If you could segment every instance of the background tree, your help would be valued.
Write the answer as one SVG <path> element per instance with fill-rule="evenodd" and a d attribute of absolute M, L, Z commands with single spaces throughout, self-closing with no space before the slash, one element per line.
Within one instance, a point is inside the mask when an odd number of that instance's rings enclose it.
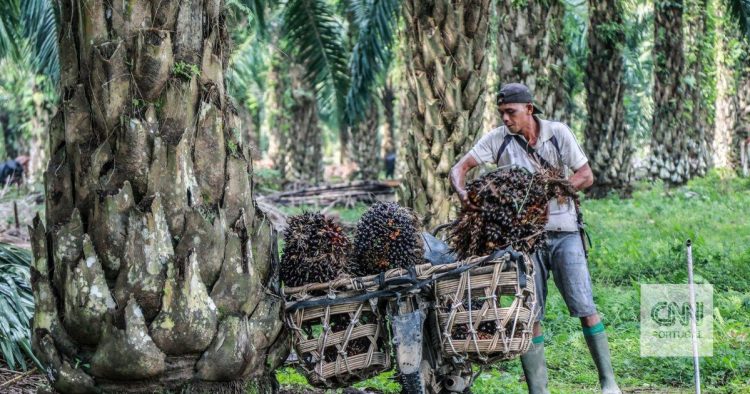
<path fill-rule="evenodd" d="M 652 129 L 650 174 L 671 184 L 682 184 L 690 178 L 690 152 L 689 147 L 690 139 L 684 119 L 684 88 L 683 79 L 685 74 L 683 40 L 683 21 L 684 1 L 660 1 L 655 2 L 654 41 L 654 72 L 655 76 L 654 91 L 654 112 Z"/>
<path fill-rule="evenodd" d="M 408 96 L 409 108 L 412 112 L 410 124 L 404 127 L 407 171 L 404 175 L 404 186 L 401 190 L 401 202 L 423 215 L 425 224 L 434 225 L 446 222 L 454 205 L 449 197 L 451 193 L 448 176 L 451 166 L 481 132 L 487 67 L 486 53 L 489 22 L 489 0 L 450 1 L 446 0 L 406 0 L 403 9 L 405 22 L 406 76 L 409 86 Z"/>
<path fill-rule="evenodd" d="M 563 121 L 567 119 L 566 109 L 567 93 L 563 86 L 566 64 L 566 48 L 563 24 L 565 6 L 562 0 L 537 1 L 533 0 L 523 1 L 504 0 L 497 2 L 497 11 L 500 22 L 498 40 L 498 74 L 500 83 L 519 82 L 526 84 L 531 90 L 544 112 L 543 118 Z"/>
<path fill-rule="evenodd" d="M 242 379 L 251 378 L 258 391 L 270 391 L 273 369 L 284 360 L 280 298 L 274 294 L 272 263 L 275 253 L 271 226 L 252 200 L 250 155 L 225 91 L 224 74 L 229 51 L 222 0 L 204 2 L 185 0 L 115 2 L 110 1 L 60 2 L 60 56 L 62 109 L 54 119 L 48 136 L 51 156 L 46 175 L 46 217 L 33 220 L 32 241 L 34 256 L 32 275 L 35 303 L 32 344 L 35 353 L 45 364 L 55 389 L 66 393 L 100 389 L 122 393 L 185 388 L 244 392 Z"/>
<path fill-rule="evenodd" d="M 686 11 L 684 15 L 685 39 L 685 79 L 684 106 L 687 128 L 685 132 L 689 134 L 690 166 L 689 172 L 690 176 L 703 176 L 713 166 L 712 157 L 712 149 L 714 133 L 716 87 L 715 72 L 715 19 L 712 2 L 705 0 L 685 0 Z"/>
<path fill-rule="evenodd" d="M 314 185 L 323 181 L 323 161 L 322 150 L 323 138 L 318 116 L 318 107 L 313 91 L 309 87 L 303 77 L 304 68 L 296 64 L 291 66 L 290 74 L 291 86 L 291 105 L 289 109 L 289 121 L 288 134 L 284 137 L 285 144 L 281 146 L 284 157 L 283 162 L 285 166 L 283 173 L 285 181 L 294 184 Z"/>
<path fill-rule="evenodd" d="M 589 1 L 590 24 L 588 38 L 589 53 L 585 79 L 588 117 L 585 129 L 585 147 L 589 157 L 589 161 L 595 176 L 595 182 L 590 191 L 591 195 L 600 196 L 613 189 L 624 189 L 628 187 L 632 176 L 631 159 L 634 149 L 631 138 L 632 132 L 625 124 L 624 100 L 626 87 L 624 77 L 624 62 L 622 50 L 625 40 L 622 5 L 619 0 L 604 0 L 602 1 Z"/>

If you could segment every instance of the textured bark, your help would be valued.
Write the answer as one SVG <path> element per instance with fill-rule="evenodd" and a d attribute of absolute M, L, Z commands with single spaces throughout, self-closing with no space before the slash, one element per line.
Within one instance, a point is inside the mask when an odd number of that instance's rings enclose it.
<path fill-rule="evenodd" d="M 654 88 L 654 111 L 652 128 L 650 173 L 652 177 L 661 179 L 670 184 L 682 184 L 690 180 L 690 134 L 685 123 L 684 110 L 684 91 L 683 80 L 685 73 L 683 42 L 683 0 L 677 1 L 656 1 L 655 8 L 654 68 L 655 77 Z"/>
<path fill-rule="evenodd" d="M 289 86 L 289 82 L 286 76 L 288 70 L 281 58 L 280 54 L 274 54 L 271 66 L 267 75 L 267 86 L 264 98 L 264 118 L 261 133 L 268 136 L 268 147 L 267 156 L 272 161 L 274 168 L 280 172 L 283 176 L 286 166 L 285 157 L 283 150 L 287 143 L 287 137 L 289 130 L 290 122 L 285 104 L 285 93 Z"/>
<path fill-rule="evenodd" d="M 708 0 L 685 0 L 684 26 L 685 48 L 685 72 L 691 83 L 685 83 L 684 89 L 686 126 L 686 132 L 690 139 L 688 143 L 689 155 L 689 171 L 690 177 L 705 175 L 707 170 L 713 165 L 711 151 L 713 135 L 712 131 L 715 118 L 713 103 L 709 99 L 716 82 L 710 69 L 714 60 L 713 56 L 713 45 L 710 41 L 712 37 L 708 21 L 709 4 Z"/>
<path fill-rule="evenodd" d="M 271 375 L 269 367 L 283 350 L 271 348 L 282 329 L 281 302 L 270 290 L 276 284 L 271 263 L 275 248 L 271 226 L 252 200 L 250 154 L 236 115 L 224 93 L 224 73 L 229 52 L 221 0 L 119 1 L 61 1 L 61 85 L 62 109 L 53 120 L 49 135 L 51 157 L 45 176 L 47 209 L 45 223 L 37 216 L 31 229 L 34 257 L 32 281 L 36 306 L 31 343 L 36 355 L 46 364 L 52 385 L 60 392 L 135 392 L 173 390 L 195 391 L 208 385 L 216 392 L 244 392 L 244 379 Z M 221 370 L 203 360 L 220 360 L 232 369 Z M 241 294 L 227 293 L 226 287 L 243 289 Z"/>
<path fill-rule="evenodd" d="M 735 126 L 737 121 L 737 98 L 735 94 L 736 70 L 743 68 L 737 66 L 731 52 L 731 47 L 727 44 L 731 41 L 727 38 L 736 36 L 736 31 L 731 22 L 727 24 L 725 12 L 720 6 L 717 10 L 717 36 L 726 38 L 717 40 L 717 92 L 715 104 L 716 112 L 716 119 L 713 132 L 713 144 L 712 149 L 714 166 L 726 168 L 733 166 L 730 157 L 733 146 L 732 145 Z"/>
<path fill-rule="evenodd" d="M 404 174 L 405 186 L 401 191 L 401 201 L 423 216 L 425 225 L 434 225 L 446 222 L 457 203 L 449 198 L 451 193 L 448 175 L 451 167 L 468 148 L 481 131 L 487 68 L 486 52 L 489 20 L 489 0 L 407 0 L 403 6 L 405 21 L 406 77 L 409 85 L 408 106 L 410 124 L 403 129 L 406 151 L 403 156 L 408 167 Z"/>
<path fill-rule="evenodd" d="M 530 0 L 521 2 L 509 0 L 497 1 L 497 11 L 500 22 L 498 40 L 498 57 L 499 69 L 498 74 L 500 84 L 519 82 L 526 84 L 530 88 L 535 99 L 543 110 L 545 118 L 563 121 L 567 118 L 565 112 L 567 96 L 563 83 L 566 61 L 566 48 L 563 31 L 565 7 L 562 0 Z"/>
<path fill-rule="evenodd" d="M 633 175 L 631 157 L 634 150 L 630 130 L 625 127 L 623 102 L 625 89 L 622 52 L 624 41 L 623 11 L 619 0 L 591 0 L 589 4 L 590 25 L 588 39 L 589 54 L 585 80 L 588 115 L 585 131 L 585 145 L 589 158 L 589 162 L 595 177 L 595 183 L 589 190 L 593 196 L 602 196 L 612 189 L 627 192 Z"/>
<path fill-rule="evenodd" d="M 371 99 L 370 106 L 364 119 L 357 125 L 357 130 L 353 135 L 352 141 L 354 157 L 356 163 L 358 167 L 357 177 L 364 180 L 375 180 L 378 178 L 380 167 L 378 138 L 378 107 L 376 101 Z"/>
<path fill-rule="evenodd" d="M 303 79 L 303 70 L 301 66 L 295 64 L 290 71 L 291 78 L 292 98 L 293 102 L 290 109 L 291 122 L 284 150 L 285 158 L 285 169 L 283 174 L 286 181 L 293 184 L 315 185 L 323 180 L 322 150 L 322 132 L 318 120 L 318 112 L 316 100 L 313 91 Z"/>
<path fill-rule="evenodd" d="M 385 156 L 396 152 L 395 143 L 396 145 L 396 121 L 395 108 L 394 106 L 396 98 L 394 89 L 391 81 L 387 81 L 383 88 L 382 94 L 383 116 L 383 121 L 381 147 L 381 157 L 385 158 Z"/>
<path fill-rule="evenodd" d="M 743 55 L 738 63 L 738 67 L 736 71 L 736 93 L 735 97 L 736 105 L 736 117 L 732 143 L 732 152 L 731 156 L 734 163 L 739 163 L 740 159 L 740 150 L 739 148 L 740 142 L 750 137 L 750 45 L 746 44 L 742 44 L 745 50 Z"/>

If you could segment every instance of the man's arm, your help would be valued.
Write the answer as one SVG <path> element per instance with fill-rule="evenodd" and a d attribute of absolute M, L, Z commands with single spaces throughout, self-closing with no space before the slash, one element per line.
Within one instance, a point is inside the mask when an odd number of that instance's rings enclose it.
<path fill-rule="evenodd" d="M 593 184 L 594 178 L 593 173 L 588 163 L 586 163 L 577 170 L 574 173 L 569 179 L 570 182 L 575 189 L 579 191 L 583 190 L 589 187 Z"/>
<path fill-rule="evenodd" d="M 477 210 L 477 207 L 470 203 L 465 187 L 465 176 L 468 171 L 479 165 L 476 159 L 470 154 L 466 154 L 461 158 L 457 164 L 452 167 L 450 174 L 450 178 L 451 184 L 465 209 Z"/>

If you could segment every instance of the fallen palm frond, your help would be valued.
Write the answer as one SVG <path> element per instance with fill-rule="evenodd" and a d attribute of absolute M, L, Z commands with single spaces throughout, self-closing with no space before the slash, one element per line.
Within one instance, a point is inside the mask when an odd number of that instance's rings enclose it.
<path fill-rule="evenodd" d="M 0 243 L 0 354 L 9 368 L 27 370 L 28 366 L 25 359 L 29 358 L 39 364 L 32 352 L 30 341 L 30 323 L 34 310 L 34 301 L 30 281 L 30 266 L 32 257 L 29 251 L 8 244 Z"/>

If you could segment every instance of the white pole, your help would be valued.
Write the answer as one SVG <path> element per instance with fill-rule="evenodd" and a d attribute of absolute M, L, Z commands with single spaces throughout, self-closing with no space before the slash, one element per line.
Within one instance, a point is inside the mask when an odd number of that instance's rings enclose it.
<path fill-rule="evenodd" d="M 697 330 L 696 309 L 695 292 L 693 274 L 692 247 L 692 243 L 689 238 L 686 243 L 687 251 L 688 278 L 689 286 L 689 297 L 691 316 L 691 332 L 693 357 L 695 394 L 701 394 L 700 371 L 698 352 Z"/>

